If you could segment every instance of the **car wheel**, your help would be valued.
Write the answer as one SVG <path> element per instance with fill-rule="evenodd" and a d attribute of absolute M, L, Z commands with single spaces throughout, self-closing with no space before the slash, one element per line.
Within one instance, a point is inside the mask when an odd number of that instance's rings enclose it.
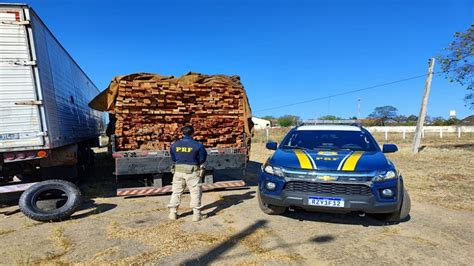
<path fill-rule="evenodd" d="M 282 214 L 286 211 L 286 207 L 272 205 L 267 203 L 263 202 L 260 191 L 258 191 L 258 200 L 260 209 L 265 213 L 271 215 L 277 215 Z"/>
<path fill-rule="evenodd" d="M 400 222 L 403 221 L 408 218 L 410 210 L 411 210 L 411 200 L 409 195 L 406 189 L 404 187 L 403 189 L 403 196 L 402 203 L 400 208 L 397 212 L 385 214 L 378 214 L 377 213 L 376 218 L 385 222 L 394 223 Z"/>
<path fill-rule="evenodd" d="M 20 209 L 27 217 L 37 221 L 60 221 L 69 218 L 80 207 L 81 201 L 81 193 L 77 186 L 70 182 L 62 180 L 49 180 L 40 182 L 32 186 L 22 193 L 19 203 Z"/>

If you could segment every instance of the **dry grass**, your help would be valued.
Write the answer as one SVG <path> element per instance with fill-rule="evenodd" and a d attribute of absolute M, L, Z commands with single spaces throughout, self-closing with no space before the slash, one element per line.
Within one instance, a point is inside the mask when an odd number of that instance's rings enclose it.
<path fill-rule="evenodd" d="M 19 252 L 13 251 L 15 252 L 10 252 L 10 256 L 16 265 L 31 265 L 33 260 L 32 261 L 31 255 L 21 251 Z"/>
<path fill-rule="evenodd" d="M 417 236 L 411 236 L 413 237 L 409 237 L 419 244 L 423 245 L 427 245 L 435 247 L 439 246 L 439 244 L 431 240 Z"/>
<path fill-rule="evenodd" d="M 50 251 L 46 252 L 39 257 L 26 250 L 22 247 L 23 248 L 12 248 L 8 250 L 8 256 L 14 265 L 70 265 L 70 263 L 63 261 L 62 257 L 69 251 L 72 246 L 69 241 L 64 239 L 63 232 L 60 228 L 60 230 L 53 230 L 53 236 L 50 237 L 49 240 L 53 241 L 54 246 L 60 247 L 60 251 Z M 1 265 L 10 265 L 4 262 L 0 262 Z"/>
<path fill-rule="evenodd" d="M 459 148 L 443 149 L 432 147 L 427 147 L 423 151 L 416 155 L 411 154 L 410 145 L 400 145 L 400 151 L 390 156 L 401 172 L 412 197 L 416 200 L 435 204 L 454 209 L 474 210 L 474 197 L 472 193 L 474 190 L 474 151 Z"/>
<path fill-rule="evenodd" d="M 238 266 L 254 266 L 265 265 L 264 263 L 256 261 L 244 261 L 236 263 L 233 265 Z"/>
<path fill-rule="evenodd" d="M 243 245 L 246 249 L 250 251 L 254 256 L 260 260 L 267 261 L 272 260 L 280 262 L 280 263 L 285 262 L 301 262 L 304 260 L 302 256 L 296 253 L 288 254 L 273 250 L 267 247 L 265 247 L 264 242 L 269 237 L 276 235 L 270 228 L 260 228 L 255 230 L 252 234 L 248 235 L 242 239 L 237 240 L 239 244 Z M 233 232 L 235 231 L 232 227 L 227 231 Z M 249 265 L 255 265 L 256 262 L 252 261 Z"/>
<path fill-rule="evenodd" d="M 15 230 L 11 229 L 0 229 L 0 236 L 9 234 L 15 232 Z"/>
<path fill-rule="evenodd" d="M 200 232 L 186 232 L 181 227 L 183 223 L 182 221 L 168 221 L 163 223 L 145 228 L 136 229 L 132 228 L 128 228 L 120 225 L 116 222 L 112 222 L 107 229 L 107 234 L 108 238 L 115 238 L 133 240 L 149 246 L 151 250 L 134 256 L 124 258 L 119 262 L 127 264 L 132 263 L 137 264 L 147 263 L 156 261 L 165 256 L 190 249 L 194 247 L 201 247 L 211 245 L 224 239 L 224 236 Z"/>
<path fill-rule="evenodd" d="M 48 239 L 52 241 L 57 247 L 61 248 L 66 251 L 70 249 L 73 245 L 72 241 L 64 235 L 64 227 L 61 226 L 55 227 L 52 232 L 52 237 L 51 235 Z"/>
<path fill-rule="evenodd" d="M 269 135 L 268 138 L 269 140 L 274 141 L 281 142 L 281 141 L 286 134 L 291 128 L 272 128 L 268 130 Z M 252 139 L 252 143 L 265 143 L 267 140 L 266 134 L 266 130 L 255 130 Z"/>
<path fill-rule="evenodd" d="M 119 246 L 115 246 L 108 248 L 95 254 L 92 258 L 88 263 L 92 264 L 103 263 L 107 261 L 107 257 L 108 258 L 111 256 L 119 253 L 121 249 Z"/>
<path fill-rule="evenodd" d="M 382 227 L 380 230 L 379 234 L 363 239 L 364 243 L 365 242 L 382 241 L 383 239 L 385 242 L 386 239 L 399 234 L 400 233 L 400 229 L 395 227 Z"/>

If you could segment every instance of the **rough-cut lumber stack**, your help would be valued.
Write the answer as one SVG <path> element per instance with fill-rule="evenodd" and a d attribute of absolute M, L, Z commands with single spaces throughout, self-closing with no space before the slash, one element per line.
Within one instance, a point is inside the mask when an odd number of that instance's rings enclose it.
<path fill-rule="evenodd" d="M 115 78 L 107 90 L 103 94 L 113 94 L 113 103 L 107 102 L 107 107 L 97 108 L 94 103 L 99 96 L 91 103 L 91 107 L 98 109 L 104 109 L 115 115 L 115 136 L 117 150 L 133 150 L 137 149 L 154 150 L 161 150 L 169 148 L 170 143 L 181 137 L 180 129 L 185 125 L 192 125 L 195 129 L 195 139 L 201 142 L 207 147 L 218 147 L 222 148 L 235 147 L 242 147 L 250 141 L 251 131 L 251 116 L 247 98 L 239 77 L 219 75 L 210 76 L 190 73 L 179 78 L 148 74 L 135 74 Z"/>

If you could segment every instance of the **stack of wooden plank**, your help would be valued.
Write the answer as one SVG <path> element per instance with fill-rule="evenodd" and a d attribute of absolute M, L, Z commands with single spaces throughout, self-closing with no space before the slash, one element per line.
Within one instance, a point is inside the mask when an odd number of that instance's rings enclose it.
<path fill-rule="evenodd" d="M 182 137 L 180 130 L 184 125 L 192 125 L 195 129 L 194 138 L 202 143 L 207 147 L 217 147 L 224 148 L 244 146 L 250 136 L 246 131 L 251 115 L 244 89 L 238 78 L 221 75 L 212 76 L 190 73 L 180 78 L 166 77 L 149 74 L 134 74 L 114 79 L 116 90 L 115 104 L 112 111 L 115 115 L 115 129 L 116 149 L 121 150 L 159 150 L 168 149 L 172 142 Z"/>

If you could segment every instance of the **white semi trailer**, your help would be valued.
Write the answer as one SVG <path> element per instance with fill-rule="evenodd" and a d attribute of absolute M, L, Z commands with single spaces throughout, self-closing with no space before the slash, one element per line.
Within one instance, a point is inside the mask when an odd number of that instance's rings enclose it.
<path fill-rule="evenodd" d="M 92 163 L 93 155 L 90 148 L 98 145 L 98 138 L 104 130 L 104 115 L 88 107 L 89 101 L 98 94 L 99 90 L 50 31 L 31 7 L 23 4 L 0 3 L 0 193 L 26 189 L 35 182 L 49 180 L 33 185 L 39 187 L 35 190 L 45 190 L 34 198 L 22 195 L 20 206 L 28 216 L 40 220 L 52 220 L 63 217 L 76 203 L 74 197 L 67 197 L 73 192 L 64 181 L 51 182 L 51 179 L 66 179 L 75 178 L 86 167 Z M 66 195 L 67 201 L 61 208 L 45 211 L 35 210 L 35 202 L 39 197 L 51 195 L 51 189 Z M 13 182 L 18 179 L 22 181 L 19 185 Z"/>

